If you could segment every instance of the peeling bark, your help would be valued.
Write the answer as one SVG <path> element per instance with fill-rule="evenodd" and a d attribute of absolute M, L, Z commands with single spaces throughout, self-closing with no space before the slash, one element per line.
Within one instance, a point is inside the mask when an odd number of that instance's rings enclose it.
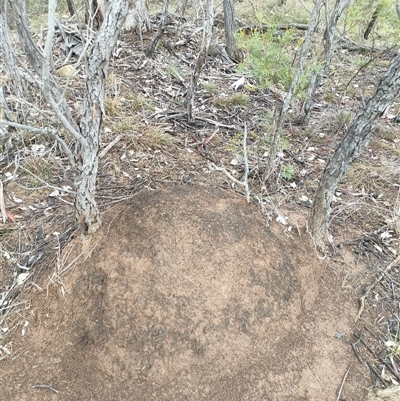
<path fill-rule="evenodd" d="M 391 62 L 387 72 L 378 85 L 374 94 L 356 116 L 345 134 L 343 139 L 337 148 L 333 156 L 328 163 L 323 173 L 317 190 L 314 199 L 309 220 L 309 231 L 317 247 L 323 249 L 323 239 L 326 229 L 331 208 L 330 206 L 338 184 L 355 158 L 356 158 L 367 143 L 374 129 L 378 117 L 382 116 L 387 109 L 400 94 L 400 53 Z"/>
<path fill-rule="evenodd" d="M 93 234 L 101 226 L 101 217 L 95 201 L 96 180 L 98 168 L 98 157 L 101 138 L 101 129 L 104 112 L 104 94 L 110 59 L 120 31 L 127 15 L 129 0 L 120 0 L 111 2 L 108 8 L 105 19 L 102 25 L 88 59 L 86 89 L 83 105 L 83 113 L 80 124 L 80 132 L 87 142 L 87 146 L 80 148 L 79 156 L 76 163 L 79 174 L 75 183 L 77 194 L 76 192 L 75 204 L 78 221 L 84 223 L 86 234 Z"/>

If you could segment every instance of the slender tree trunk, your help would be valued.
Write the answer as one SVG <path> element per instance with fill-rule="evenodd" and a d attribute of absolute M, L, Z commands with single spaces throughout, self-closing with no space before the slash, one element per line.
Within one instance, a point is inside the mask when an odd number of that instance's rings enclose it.
<path fill-rule="evenodd" d="M 226 50 L 228 54 L 233 60 L 238 62 L 242 60 L 241 54 L 237 45 L 237 42 L 234 33 L 236 30 L 235 16 L 235 12 L 233 0 L 223 0 L 224 20 L 224 26 L 226 45 Z"/>
<path fill-rule="evenodd" d="M 86 9 L 85 16 L 85 22 L 93 29 L 98 30 L 103 22 L 105 17 L 106 7 L 106 0 L 85 0 L 85 5 Z"/>
<path fill-rule="evenodd" d="M 204 12 L 204 24 L 203 37 L 201 45 L 194 70 L 191 76 L 190 84 L 188 90 L 186 99 L 186 103 L 188 118 L 189 122 L 195 122 L 194 107 L 194 97 L 196 92 L 198 80 L 202 69 L 205 62 L 212 34 L 213 18 L 213 0 L 207 0 L 206 6 L 206 10 Z"/>
<path fill-rule="evenodd" d="M 371 32 L 376 23 L 378 17 L 383 5 L 382 0 L 377 6 L 368 25 L 364 34 L 364 39 L 366 40 L 368 39 Z"/>
<path fill-rule="evenodd" d="M 306 59 L 318 18 L 323 0 L 316 0 L 310 19 L 309 26 L 300 53 L 300 55 L 292 81 L 288 92 L 285 97 L 283 105 L 280 111 L 268 157 L 267 165 L 264 173 L 263 182 L 266 183 L 266 182 L 274 170 L 276 162 L 275 160 L 279 144 L 284 121 L 294 93 L 300 80 L 303 70 L 303 66 Z"/>
<path fill-rule="evenodd" d="M 149 46 L 145 49 L 145 53 L 146 57 L 152 57 L 154 53 L 156 47 L 159 41 L 163 34 L 163 31 L 165 27 L 165 21 L 167 17 L 168 11 L 168 5 L 169 1 L 167 0 L 163 0 L 163 8 L 162 12 L 161 19 L 157 32 Z"/>
<path fill-rule="evenodd" d="M 84 223 L 87 233 L 92 234 L 101 226 L 101 217 L 95 201 L 96 180 L 98 168 L 98 157 L 101 140 L 101 129 L 104 112 L 104 95 L 110 59 L 119 34 L 128 12 L 129 0 L 115 0 L 109 4 L 106 15 L 88 59 L 87 71 L 86 88 L 83 104 L 83 113 L 80 124 L 80 132 L 87 142 L 87 147 L 81 148 L 80 156 L 76 162 L 79 174 L 75 183 L 76 191 L 75 205 L 78 221 Z"/>
<path fill-rule="evenodd" d="M 44 60 L 42 52 L 37 47 L 34 42 L 29 26 L 29 21 L 26 9 L 26 0 L 13 0 L 10 4 L 16 21 L 18 34 L 21 46 L 31 66 L 37 75 L 43 79 L 43 72 Z M 53 99 L 57 99 L 58 105 L 62 112 L 62 113 L 70 125 L 77 129 L 77 126 L 72 116 L 70 108 L 62 95 L 62 91 L 55 77 L 52 75 L 46 75 L 44 80 L 48 80 L 47 84 L 49 93 L 45 96 L 51 95 Z M 48 67 L 53 70 L 52 66 Z M 53 72 L 49 70 L 49 74 Z"/>
<path fill-rule="evenodd" d="M 188 3 L 189 0 L 180 0 L 178 3 L 178 4 L 175 11 L 176 14 L 182 17 L 184 16 Z"/>
<path fill-rule="evenodd" d="M 396 0 L 396 10 L 399 20 L 400 18 L 400 0 Z"/>
<path fill-rule="evenodd" d="M 22 95 L 23 91 L 22 85 L 22 80 L 19 74 L 19 71 L 17 67 L 17 63 L 13 49 L 11 43 L 11 39 L 9 33 L 7 22 L 7 1 L 0 1 L 0 38 L 2 38 L 0 41 L 0 52 L 6 65 L 9 72 L 14 82 L 14 85 L 17 90 L 16 94 L 18 96 Z"/>
<path fill-rule="evenodd" d="M 365 145 L 367 144 L 376 123 L 377 118 L 381 116 L 400 94 L 400 53 L 391 62 L 387 72 L 378 85 L 374 94 L 353 120 L 345 135 L 325 169 L 318 186 L 314 199 L 309 220 L 309 231 L 317 247 L 323 249 L 323 238 L 325 233 L 330 212 L 330 205 L 338 184 L 346 172 L 353 161 L 359 154 Z"/>
<path fill-rule="evenodd" d="M 299 121 L 301 125 L 307 125 L 311 117 L 311 108 L 315 91 L 321 80 L 322 75 L 328 74 L 329 70 L 336 47 L 335 34 L 335 30 L 337 26 L 337 22 L 346 6 L 349 4 L 350 0 L 337 0 L 329 21 L 325 30 L 324 37 L 325 42 L 324 47 L 324 59 L 325 57 L 323 73 L 321 74 L 316 71 L 313 72 L 307 92 L 307 96 L 302 107 L 302 115 Z"/>
<path fill-rule="evenodd" d="M 25 54 L 27 57 L 30 64 L 33 68 L 36 73 L 40 76 L 42 72 L 41 68 L 42 66 L 42 57 L 37 47 L 33 41 L 31 33 L 30 33 L 28 16 L 26 10 L 26 1 L 22 0 L 15 0 L 9 3 L 13 11 L 16 23 L 17 30 L 21 45 Z"/>
<path fill-rule="evenodd" d="M 75 4 L 74 6 L 74 1 L 72 0 L 66 0 L 68 9 L 69 12 L 71 17 L 73 17 L 76 13 Z"/>

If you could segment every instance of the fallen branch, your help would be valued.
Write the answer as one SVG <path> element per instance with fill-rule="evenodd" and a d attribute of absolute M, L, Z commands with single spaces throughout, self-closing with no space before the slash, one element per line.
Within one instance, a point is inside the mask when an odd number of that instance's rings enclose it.
<path fill-rule="evenodd" d="M 250 25 L 244 26 L 239 28 L 239 31 L 242 31 L 246 33 L 250 33 L 253 31 L 265 32 L 271 29 L 280 30 L 286 31 L 287 30 L 291 28 L 301 30 L 308 30 L 309 26 L 308 24 L 288 23 L 290 24 L 284 24 L 275 26 L 271 25 L 261 24 L 263 25 Z M 320 31 L 322 30 L 316 29 L 316 31 Z"/>
<path fill-rule="evenodd" d="M 59 390 L 58 390 L 53 387 L 49 385 L 43 384 L 34 384 L 33 388 L 44 389 L 48 389 L 52 391 L 57 394 L 59 393 Z"/>

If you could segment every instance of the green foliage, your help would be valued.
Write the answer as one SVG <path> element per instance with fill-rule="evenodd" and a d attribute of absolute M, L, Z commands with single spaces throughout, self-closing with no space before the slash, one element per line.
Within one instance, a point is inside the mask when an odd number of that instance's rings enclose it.
<path fill-rule="evenodd" d="M 208 82 L 204 82 L 202 86 L 204 90 L 205 90 L 210 93 L 214 94 L 218 92 L 218 86 L 215 82 L 211 81 L 206 81 Z"/>
<path fill-rule="evenodd" d="M 296 49 L 301 47 L 303 39 L 296 39 L 294 31 L 290 29 L 278 34 L 275 29 L 270 29 L 263 33 L 256 31 L 249 35 L 242 32 L 238 35 L 238 44 L 246 51 L 247 55 L 245 60 L 239 67 L 239 71 L 245 71 L 252 74 L 258 80 L 260 87 L 275 87 L 281 90 L 288 90 L 292 81 L 296 64 L 293 53 L 296 53 Z M 300 80 L 296 93 L 299 96 L 304 95 L 308 84 L 308 80 L 312 72 L 316 67 L 316 63 L 312 60 L 306 64 L 305 71 Z"/>
<path fill-rule="evenodd" d="M 395 0 L 354 0 L 345 12 L 345 31 L 356 40 L 364 40 L 364 33 L 374 14 L 377 13 L 378 17 L 370 35 L 368 41 L 377 44 L 377 42 L 382 45 L 391 46 L 399 43 L 400 37 L 399 21 L 395 7 Z"/>
<path fill-rule="evenodd" d="M 292 180 L 296 175 L 296 170 L 294 166 L 292 164 L 288 163 L 289 164 L 285 164 L 281 167 L 281 171 L 280 174 L 282 178 L 288 181 Z"/>

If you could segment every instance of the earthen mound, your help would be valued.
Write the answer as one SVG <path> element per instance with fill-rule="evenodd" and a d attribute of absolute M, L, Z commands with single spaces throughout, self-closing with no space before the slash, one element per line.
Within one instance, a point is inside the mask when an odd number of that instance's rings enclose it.
<path fill-rule="evenodd" d="M 129 203 L 108 212 L 102 229 L 92 241 L 98 243 L 91 258 L 64 279 L 68 291 L 66 295 L 50 294 L 46 299 L 41 293 L 32 303 L 37 319 L 30 324 L 24 337 L 18 340 L 19 346 L 29 352 L 3 364 L 0 399 L 31 400 L 136 400 L 277 400 L 281 401 L 334 400 L 345 373 L 353 359 L 345 336 L 357 307 L 346 300 L 330 271 L 317 260 L 306 236 L 285 237 L 280 227 L 269 229 L 257 207 L 222 189 L 178 186 L 152 192 L 142 192 Z M 350 373 L 344 393 L 352 400 L 361 400 L 362 396 L 355 383 L 358 378 Z"/>

